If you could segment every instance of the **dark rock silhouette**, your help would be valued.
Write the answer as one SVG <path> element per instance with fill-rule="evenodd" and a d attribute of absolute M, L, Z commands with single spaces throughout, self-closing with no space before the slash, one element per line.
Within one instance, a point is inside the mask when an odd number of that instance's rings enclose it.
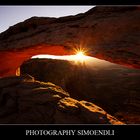
<path fill-rule="evenodd" d="M 0 91 L 0 123 L 3 124 L 7 124 L 5 123 L 12 124 L 17 124 L 21 123 L 25 124 L 29 123 L 30 124 L 89 124 L 124 124 L 116 119 L 116 118 L 110 115 L 101 108 L 92 103 L 85 101 L 79 101 L 74 99 L 70 97 L 68 93 L 66 92 L 61 88 L 60 87 L 48 82 L 48 83 L 41 82 L 34 80 L 34 78 L 28 75 L 23 75 L 25 76 L 17 77 L 9 77 L 0 79 L 0 86 L 1 84 Z"/>
<path fill-rule="evenodd" d="M 88 55 L 116 63 L 128 66 L 129 67 L 140 68 L 140 42 L 139 38 L 140 34 L 140 10 L 139 6 L 98 6 L 84 13 L 73 16 L 70 16 L 58 18 L 53 18 L 33 17 L 15 25 L 11 27 L 6 31 L 0 34 L 0 71 L 0 77 L 8 76 L 16 74 L 16 69 L 26 60 L 30 59 L 32 55 L 42 54 L 65 55 L 70 54 L 74 54 L 73 48 L 83 48 L 87 51 L 87 55 Z"/>

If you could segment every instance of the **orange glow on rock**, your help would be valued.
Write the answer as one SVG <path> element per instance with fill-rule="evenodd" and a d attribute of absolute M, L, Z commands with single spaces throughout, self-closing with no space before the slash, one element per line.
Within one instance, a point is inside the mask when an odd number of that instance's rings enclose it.
<path fill-rule="evenodd" d="M 1 51 L 0 54 L 0 77 L 15 76 L 17 73 L 17 71 L 16 71 L 21 65 L 24 61 L 26 61 L 32 57 L 32 56 L 44 53 L 44 54 L 57 55 L 72 55 L 73 53 L 66 49 L 62 46 L 54 46 L 42 45 L 38 45 L 40 46 L 35 46 L 27 48 L 25 48 L 18 50 Z"/>

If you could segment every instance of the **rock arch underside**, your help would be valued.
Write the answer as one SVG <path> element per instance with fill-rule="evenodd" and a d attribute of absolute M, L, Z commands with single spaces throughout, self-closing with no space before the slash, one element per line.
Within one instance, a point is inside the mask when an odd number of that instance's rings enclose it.
<path fill-rule="evenodd" d="M 87 55 L 125 66 L 140 69 L 140 7 L 136 6 L 110 6 L 97 6 L 87 12 L 71 16 L 57 18 L 41 17 L 33 17 L 10 27 L 10 28 L 0 34 L 0 90 L 0 123 L 66 123 L 73 123 L 116 124 L 125 124 L 114 117 L 110 115 L 101 108 L 90 102 L 86 101 L 79 101 L 70 97 L 70 95 L 58 86 L 48 82 L 47 83 L 38 81 L 28 75 L 16 76 L 16 70 L 21 66 L 23 62 L 31 58 L 32 56 L 40 54 L 59 55 L 73 55 L 75 48 L 82 48 L 87 51 Z"/>
<path fill-rule="evenodd" d="M 74 16 L 70 16 L 58 18 L 33 17 L 15 25 L 11 27 L 0 35 L 0 76 L 3 77 L 13 75 L 15 75 L 17 68 L 26 60 L 30 58 L 34 55 L 41 54 L 66 55 L 74 53 L 73 49 L 77 47 L 86 48 L 87 52 L 87 55 L 95 57 L 102 59 L 119 64 L 124 65 L 129 67 L 140 68 L 140 31 L 140 7 L 133 6 L 129 7 L 110 7 L 98 6 L 88 11 Z"/>

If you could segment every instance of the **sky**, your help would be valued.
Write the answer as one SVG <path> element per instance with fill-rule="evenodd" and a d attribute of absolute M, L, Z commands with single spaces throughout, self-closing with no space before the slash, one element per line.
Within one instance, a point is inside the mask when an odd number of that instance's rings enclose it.
<path fill-rule="evenodd" d="M 61 17 L 71 15 L 75 15 L 81 13 L 83 13 L 94 7 L 95 6 L 0 6 L 0 33 L 6 30 L 11 26 L 32 17 L 32 16 L 45 17 Z"/>

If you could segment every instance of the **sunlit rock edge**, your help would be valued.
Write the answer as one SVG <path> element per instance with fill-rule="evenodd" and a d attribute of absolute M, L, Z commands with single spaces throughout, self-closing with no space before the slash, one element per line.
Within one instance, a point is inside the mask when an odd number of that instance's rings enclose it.
<path fill-rule="evenodd" d="M 65 92 L 62 88 L 49 82 L 43 82 L 37 81 L 32 77 L 29 75 L 25 75 L 21 76 L 17 76 L 2 78 L 0 80 L 0 123 L 3 124 L 39 124 L 112 124 L 114 125 L 125 124 L 109 114 L 101 108 L 90 102 L 84 101 L 79 101 L 70 97 L 69 93 Z"/>

